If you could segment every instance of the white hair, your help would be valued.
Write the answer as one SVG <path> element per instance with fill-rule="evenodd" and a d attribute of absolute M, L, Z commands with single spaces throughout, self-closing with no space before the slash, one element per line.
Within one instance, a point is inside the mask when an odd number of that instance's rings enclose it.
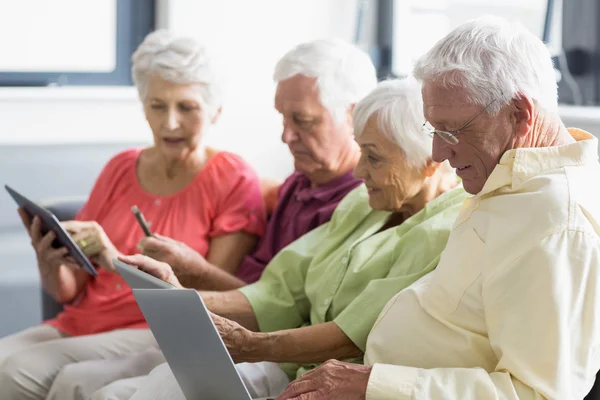
<path fill-rule="evenodd" d="M 425 167 L 431 158 L 432 138 L 427 134 L 422 132 L 423 116 L 423 105 L 421 91 L 421 85 L 412 77 L 397 79 L 380 82 L 377 87 L 356 105 L 354 109 L 354 131 L 357 138 L 363 134 L 366 125 L 370 118 L 376 117 L 379 131 L 402 149 L 409 165 L 418 168 Z"/>
<path fill-rule="evenodd" d="M 362 50 L 340 39 L 325 39 L 312 41 L 298 45 L 283 56 L 278 62 L 275 68 L 274 75 L 275 82 L 283 81 L 299 74 L 307 77 L 316 78 L 316 84 L 322 105 L 328 109 L 337 123 L 342 122 L 344 115 L 351 105 L 355 104 L 376 86 L 377 80 L 375 68 L 369 56 Z"/>
<path fill-rule="evenodd" d="M 167 30 L 161 29 L 148 34 L 132 56 L 132 76 L 141 100 L 145 100 L 147 83 L 149 75 L 156 75 L 168 81 L 179 84 L 201 84 L 201 93 L 204 101 L 211 109 L 216 110 L 221 106 L 222 98 L 219 82 L 208 54 L 207 49 L 191 38 L 175 36 Z"/>
<path fill-rule="evenodd" d="M 543 42 L 517 22 L 510 22 L 502 18 L 487 16 L 469 21 L 459 26 L 438 42 L 423 56 L 417 61 L 414 70 L 414 76 L 425 84 L 434 83 L 446 88 L 461 87 L 466 90 L 469 104 L 487 105 L 498 99 L 488 110 L 488 114 L 495 114 L 512 99 L 521 96 L 532 99 L 542 108 L 550 112 L 557 111 L 557 87 L 555 73 L 550 54 Z"/>

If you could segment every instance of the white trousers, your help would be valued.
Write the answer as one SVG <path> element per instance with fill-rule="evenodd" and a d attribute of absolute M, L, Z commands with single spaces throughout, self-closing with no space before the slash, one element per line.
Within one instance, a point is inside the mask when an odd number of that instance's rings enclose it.
<path fill-rule="evenodd" d="M 140 353 L 157 345 L 150 330 L 128 329 L 86 336 L 72 337 L 65 336 L 55 328 L 44 324 L 0 339 L 0 398 L 15 400 L 67 400 L 68 396 L 63 397 L 64 387 L 54 387 L 55 378 L 64 371 L 65 377 L 75 373 L 77 363 L 93 360 L 114 359 Z"/>
<path fill-rule="evenodd" d="M 86 400 L 94 393 L 110 383 L 128 378 L 148 375 L 153 368 L 165 362 L 162 352 L 157 348 L 152 347 L 137 354 L 103 360 L 92 360 L 70 364 L 64 367 L 55 379 L 46 400 Z"/>
<path fill-rule="evenodd" d="M 106 386 L 92 395 L 88 400 L 160 400 L 164 399 L 175 400 L 185 400 L 185 397 L 177 383 L 167 363 L 164 363 L 155 368 L 148 376 L 125 379 Z M 259 363 L 241 363 L 236 365 L 237 370 L 253 398 L 274 397 L 282 393 L 289 382 L 288 377 L 277 364 L 268 362 Z"/>

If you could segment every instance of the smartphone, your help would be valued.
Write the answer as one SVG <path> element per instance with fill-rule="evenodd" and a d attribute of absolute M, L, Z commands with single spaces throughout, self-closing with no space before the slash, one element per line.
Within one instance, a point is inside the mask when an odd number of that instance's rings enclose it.
<path fill-rule="evenodd" d="M 145 235 L 145 236 L 149 237 L 153 236 L 153 235 L 143 215 L 137 206 L 133 205 L 131 209 Z"/>

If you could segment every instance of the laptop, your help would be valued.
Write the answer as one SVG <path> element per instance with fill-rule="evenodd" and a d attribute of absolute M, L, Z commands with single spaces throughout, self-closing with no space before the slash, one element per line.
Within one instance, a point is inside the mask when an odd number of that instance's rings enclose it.
<path fill-rule="evenodd" d="M 177 381 L 187 400 L 206 398 L 216 400 L 248 400 L 252 399 L 239 374 L 212 320 L 208 311 L 199 294 L 194 289 L 167 290 L 134 289 L 133 293 Z M 264 398 L 260 400 L 274 400 L 274 398 Z"/>
<path fill-rule="evenodd" d="M 121 276 L 132 289 L 174 289 L 176 288 L 172 285 L 145 272 L 138 269 L 117 259 L 112 259 L 113 264 Z"/>
<path fill-rule="evenodd" d="M 91 276 L 97 276 L 98 274 L 95 267 L 89 259 L 72 239 L 70 235 L 62 226 L 54 214 L 30 200 L 9 186 L 5 185 L 6 190 L 19 207 L 23 208 L 30 216 L 38 216 L 41 220 L 41 231 L 43 235 L 52 230 L 57 235 L 51 246 L 55 248 L 66 247 L 69 251 L 69 255 L 87 271 Z"/>

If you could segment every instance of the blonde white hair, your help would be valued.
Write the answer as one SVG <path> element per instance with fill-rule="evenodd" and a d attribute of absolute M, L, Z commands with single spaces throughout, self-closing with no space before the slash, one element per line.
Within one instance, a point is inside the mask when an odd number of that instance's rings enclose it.
<path fill-rule="evenodd" d="M 409 165 L 416 168 L 425 167 L 431 158 L 432 138 L 421 130 L 424 119 L 421 86 L 413 77 L 380 82 L 377 87 L 356 105 L 353 112 L 354 120 L 354 131 L 357 138 L 361 136 L 369 119 L 376 118 L 378 128 L 381 133 L 401 148 L 405 154 L 406 160 Z"/>
<path fill-rule="evenodd" d="M 532 99 L 543 109 L 552 112 L 557 111 L 557 87 L 555 73 L 550 54 L 543 42 L 518 22 L 511 22 L 499 17 L 486 16 L 469 21 L 459 26 L 439 41 L 423 56 L 417 61 L 414 70 L 414 76 L 425 84 L 434 83 L 446 88 L 460 87 L 466 90 L 469 103 L 485 106 L 497 100 L 488 110 L 488 114 L 493 114 L 515 97 L 522 96 Z"/>
<path fill-rule="evenodd" d="M 324 39 L 309 42 L 298 45 L 283 56 L 276 65 L 274 73 L 275 82 L 283 81 L 299 74 L 308 77 L 316 78 L 316 85 L 318 89 L 322 105 L 327 108 L 337 123 L 342 122 L 345 114 L 351 105 L 355 104 L 376 86 L 377 80 L 375 68 L 369 56 L 357 47 L 340 39 Z"/>
<path fill-rule="evenodd" d="M 132 56 L 132 76 L 141 100 L 145 100 L 147 84 L 149 76 L 156 75 L 168 81 L 179 84 L 200 84 L 202 97 L 207 106 L 215 110 L 221 107 L 222 95 L 219 81 L 206 48 L 190 37 L 177 37 L 167 30 L 161 29 L 148 34 Z"/>

